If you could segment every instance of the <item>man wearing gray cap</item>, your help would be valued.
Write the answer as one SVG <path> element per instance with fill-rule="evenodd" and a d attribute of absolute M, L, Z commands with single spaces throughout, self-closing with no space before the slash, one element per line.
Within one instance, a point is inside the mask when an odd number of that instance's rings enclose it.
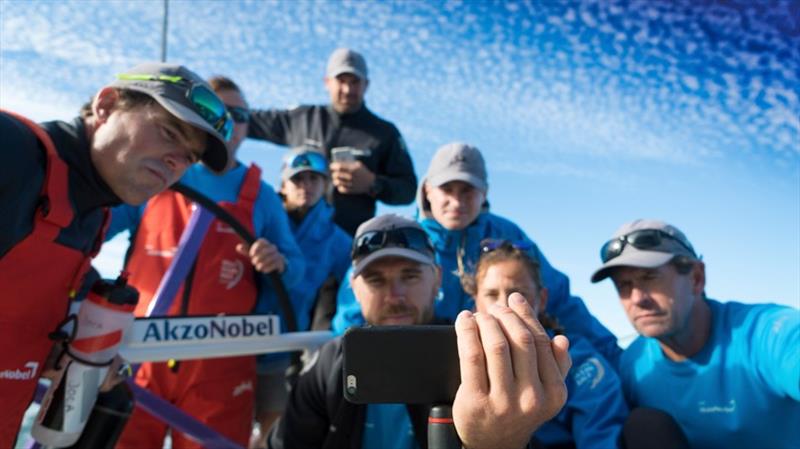
<path fill-rule="evenodd" d="M 460 362 L 461 383 L 453 404 L 453 421 L 464 448 L 521 448 L 527 445 L 535 429 L 558 412 L 566 400 L 565 376 L 571 363 L 566 352 L 569 342 L 561 335 L 551 341 L 523 297 L 516 292 L 509 297 L 508 306 L 498 306 L 486 313 L 461 312 L 455 322 Z M 424 405 L 382 404 L 357 405 L 345 401 L 343 391 L 341 339 L 336 339 L 323 346 L 310 366 L 305 369 L 291 393 L 284 415 L 273 428 L 269 440 L 269 447 L 274 449 L 303 447 L 314 448 L 426 447 L 428 407 Z M 413 220 L 390 214 L 373 218 L 358 227 L 352 250 L 352 285 L 368 323 L 376 326 L 428 324 L 433 318 L 433 302 L 438 290 L 441 272 L 435 261 L 434 250 L 424 230 Z"/>
<path fill-rule="evenodd" d="M 335 189 L 333 199 L 334 221 L 352 236 L 360 223 L 375 215 L 376 201 L 392 205 L 408 204 L 413 201 L 417 181 L 412 162 L 400 133 L 394 125 L 371 112 L 364 103 L 364 95 L 369 84 L 366 62 L 361 54 L 348 48 L 340 48 L 331 53 L 324 80 L 331 101 L 330 105 L 302 106 L 289 110 L 252 110 L 248 137 L 293 147 L 312 146 L 323 152 L 330 161 L 331 177 Z"/>
<path fill-rule="evenodd" d="M 792 308 L 771 304 L 744 304 L 736 302 L 719 302 L 705 296 L 705 266 L 684 233 L 673 226 L 658 220 L 636 220 L 622 226 L 601 249 L 602 266 L 590 278 L 595 283 L 609 276 L 614 283 L 624 310 L 640 337 L 625 350 L 620 361 L 620 372 L 625 393 L 631 407 L 648 407 L 662 410 L 672 415 L 688 438 L 690 446 L 700 448 L 767 447 L 772 448 L 795 447 L 800 440 L 800 341 L 800 312 Z"/>
<path fill-rule="evenodd" d="M 215 170 L 222 170 L 228 162 L 225 140 L 230 134 L 232 123 L 222 102 L 199 76 L 182 66 L 146 62 L 131 69 L 96 94 L 83 117 L 70 122 L 49 122 L 39 125 L 14 113 L 0 112 L 0 155 L 2 171 L 0 193 L 0 291 L 6 292 L 2 299 L 3 316 L 0 320 L 0 394 L 4 401 L 0 417 L 0 447 L 12 447 L 24 411 L 29 403 L 53 342 L 48 337 L 64 317 L 70 300 L 74 298 L 89 267 L 90 258 L 99 251 L 108 207 L 122 203 L 139 204 L 176 182 L 191 163 L 202 160 Z"/>

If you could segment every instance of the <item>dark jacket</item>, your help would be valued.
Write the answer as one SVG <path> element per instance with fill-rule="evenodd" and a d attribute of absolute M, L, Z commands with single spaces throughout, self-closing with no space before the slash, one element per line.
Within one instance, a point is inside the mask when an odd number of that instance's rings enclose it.
<path fill-rule="evenodd" d="M 324 345 L 314 357 L 311 365 L 306 367 L 291 392 L 283 415 L 272 428 L 268 440 L 268 448 L 273 449 L 288 449 L 303 448 L 316 449 L 361 448 L 367 406 L 354 404 L 344 400 L 342 370 L 343 359 L 342 350 L 342 338 L 337 338 Z M 427 447 L 427 419 L 430 407 L 422 405 L 407 405 L 418 445 L 423 449 Z"/>
<path fill-rule="evenodd" d="M 399 131 L 393 124 L 375 115 L 364 106 L 353 114 L 340 115 L 329 106 L 302 106 L 289 110 L 252 110 L 248 137 L 293 147 L 307 145 L 324 149 L 326 156 L 330 159 L 332 148 L 348 146 L 367 151 L 366 155 L 356 157 L 377 177 L 371 194 L 344 195 L 334 191 L 333 205 L 335 209 L 334 222 L 352 236 L 358 225 L 375 215 L 376 200 L 392 205 L 408 204 L 413 201 L 417 183 L 412 161 Z"/>
<path fill-rule="evenodd" d="M 30 130 L 16 120 L 0 113 L 0 214 L 0 258 L 32 231 L 33 215 L 38 204 L 41 187 L 44 177 L 45 158 L 43 151 L 32 149 L 40 145 Z M 59 233 L 56 241 L 65 246 L 76 249 L 88 254 L 93 248 L 104 219 L 103 207 L 119 204 L 119 200 L 99 176 L 91 161 L 88 141 L 83 120 L 75 119 L 72 123 L 60 122 L 48 122 L 41 125 L 51 137 L 60 157 L 68 167 L 68 178 L 70 197 L 74 213 L 73 221 Z"/>

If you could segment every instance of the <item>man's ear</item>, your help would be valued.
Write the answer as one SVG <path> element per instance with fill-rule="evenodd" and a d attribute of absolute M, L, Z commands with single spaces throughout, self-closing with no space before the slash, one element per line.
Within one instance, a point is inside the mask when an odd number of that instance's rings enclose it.
<path fill-rule="evenodd" d="M 369 86 L 369 81 L 370 80 L 366 79 L 364 81 L 364 88 L 363 93 L 364 95 L 367 91 Z"/>
<path fill-rule="evenodd" d="M 700 261 L 694 262 L 692 270 L 690 274 L 692 283 L 692 292 L 696 295 L 701 295 L 704 291 L 706 279 L 705 274 L 705 267 L 704 262 Z"/>
<path fill-rule="evenodd" d="M 116 106 L 119 100 L 119 94 L 117 90 L 111 87 L 103 87 L 96 95 L 92 103 L 92 113 L 96 124 L 101 124 L 106 122 L 112 111 Z"/>

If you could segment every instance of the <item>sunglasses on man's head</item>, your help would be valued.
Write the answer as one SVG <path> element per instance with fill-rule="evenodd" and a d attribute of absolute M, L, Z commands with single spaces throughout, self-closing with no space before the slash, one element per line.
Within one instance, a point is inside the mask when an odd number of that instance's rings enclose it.
<path fill-rule="evenodd" d="M 224 104 L 212 90 L 203 84 L 199 84 L 179 76 L 158 75 L 144 74 L 118 74 L 117 78 L 121 80 L 137 81 L 159 81 L 187 85 L 186 96 L 192 105 L 195 112 L 199 115 L 215 130 L 220 133 L 225 140 L 230 140 L 233 129 L 233 121 Z"/>
<path fill-rule="evenodd" d="M 417 228 L 407 227 L 402 228 L 396 228 L 384 231 L 368 231 L 356 237 L 353 243 L 351 254 L 351 258 L 354 260 L 364 257 L 380 249 L 391 247 L 405 248 L 417 251 L 429 255 L 434 253 L 434 249 L 425 231 Z"/>
<path fill-rule="evenodd" d="M 328 172 L 328 163 L 326 158 L 322 154 L 311 151 L 293 155 L 286 163 L 286 167 L 291 169 L 302 168 L 309 168 L 314 171 L 327 174 Z"/>
<path fill-rule="evenodd" d="M 501 248 L 514 249 L 525 251 L 532 249 L 533 247 L 531 242 L 523 240 L 513 241 L 502 239 L 495 239 L 489 238 L 481 240 L 480 244 L 481 254 L 494 251 Z"/>
<path fill-rule="evenodd" d="M 692 247 L 680 239 L 662 230 L 651 229 L 637 230 L 630 233 L 610 240 L 601 247 L 600 254 L 603 263 L 621 255 L 627 243 L 640 250 L 649 250 L 665 252 L 672 252 L 671 246 L 664 239 L 676 242 L 689 251 L 691 255 L 697 257 Z"/>
<path fill-rule="evenodd" d="M 235 123 L 243 124 L 249 122 L 250 114 L 249 109 L 243 107 L 226 105 L 225 106 L 232 118 Z"/>

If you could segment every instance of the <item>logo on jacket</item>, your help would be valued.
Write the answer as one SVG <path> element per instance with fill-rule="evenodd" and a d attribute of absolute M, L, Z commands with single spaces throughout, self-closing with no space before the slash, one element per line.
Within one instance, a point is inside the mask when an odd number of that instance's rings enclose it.
<path fill-rule="evenodd" d="M 150 245 L 145 245 L 145 251 L 146 255 L 156 257 L 166 258 L 170 258 L 174 257 L 175 253 L 176 253 L 177 247 L 166 249 L 160 249 Z"/>
<path fill-rule="evenodd" d="M 699 412 L 704 414 L 719 413 L 734 413 L 736 409 L 736 403 L 735 399 L 731 399 L 727 404 L 711 405 L 707 404 L 706 401 L 699 401 Z"/>
<path fill-rule="evenodd" d="M 247 391 L 252 391 L 254 390 L 252 381 L 247 380 L 249 381 L 244 381 L 235 387 L 233 390 L 232 397 L 236 397 L 242 394 Z"/>
<path fill-rule="evenodd" d="M 595 357 L 590 357 L 575 370 L 574 378 L 577 385 L 580 386 L 589 381 L 591 381 L 589 388 L 593 389 L 603 380 L 605 373 L 605 369 L 601 362 Z"/>
<path fill-rule="evenodd" d="M 17 380 L 29 380 L 34 379 L 38 368 L 38 362 L 30 361 L 24 364 L 24 369 L 7 369 L 0 372 L 0 379 Z"/>
<path fill-rule="evenodd" d="M 219 282 L 224 285 L 226 289 L 230 290 L 238 284 L 242 277 L 244 272 L 244 265 L 241 260 L 237 259 L 231 260 L 224 260 L 223 258 L 221 265 L 219 278 Z"/>
<path fill-rule="evenodd" d="M 236 234 L 236 231 L 230 226 L 226 224 L 221 222 L 217 222 L 215 228 L 216 232 L 221 233 Z"/>

